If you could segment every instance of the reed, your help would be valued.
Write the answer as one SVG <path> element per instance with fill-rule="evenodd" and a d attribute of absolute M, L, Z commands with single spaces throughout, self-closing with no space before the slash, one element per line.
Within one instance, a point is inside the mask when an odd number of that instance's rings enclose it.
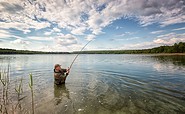
<path fill-rule="evenodd" d="M 8 67 L 3 69 L 1 66 L 0 71 L 0 95 L 1 93 L 0 98 L 0 114 L 13 114 L 26 113 L 28 112 L 22 112 L 24 111 L 21 105 L 21 102 L 19 101 L 23 100 L 26 96 L 22 97 L 21 95 L 23 95 L 23 76 L 18 82 L 16 81 L 10 81 L 10 67 L 8 64 Z M 11 84 L 10 86 L 11 83 L 15 83 L 15 88 L 10 88 Z M 11 99 L 16 97 L 13 96 L 17 96 L 17 102 L 15 99 Z M 12 94 L 15 93 L 11 90 L 14 89 L 16 94 Z"/>
<path fill-rule="evenodd" d="M 1 94 L 2 98 L 0 98 L 1 103 L 0 106 L 1 104 L 0 111 L 2 113 L 6 113 L 7 114 L 8 112 L 8 103 L 9 105 L 8 90 L 10 88 L 8 88 L 10 80 L 9 82 L 9 73 L 10 69 L 9 71 L 10 68 L 8 64 L 8 69 L 1 69 L 0 72 L 0 80 L 2 87 L 2 91 L 1 89 L 2 93 L 1 91 L 2 95 Z"/>
<path fill-rule="evenodd" d="M 34 112 L 34 97 L 33 84 L 33 78 L 32 74 L 28 75 L 30 76 L 30 81 L 29 86 L 31 91 L 32 105 L 32 114 L 34 114 L 35 110 Z"/>
<path fill-rule="evenodd" d="M 16 110 L 18 106 L 19 109 L 17 109 L 21 111 L 22 109 L 22 107 L 20 101 L 24 99 L 26 96 L 25 96 L 21 98 L 21 94 L 23 94 L 23 78 L 22 76 L 19 83 L 16 87 L 15 85 L 15 91 L 17 94 L 17 103 L 15 107 L 15 111 Z"/>

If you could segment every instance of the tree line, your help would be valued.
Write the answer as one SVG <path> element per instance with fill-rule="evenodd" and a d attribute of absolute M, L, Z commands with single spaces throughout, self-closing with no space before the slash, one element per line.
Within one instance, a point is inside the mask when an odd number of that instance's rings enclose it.
<path fill-rule="evenodd" d="M 69 54 L 69 52 L 50 52 L 36 51 L 22 50 L 8 49 L 6 49 L 0 48 L 0 54 Z"/>
<path fill-rule="evenodd" d="M 150 49 L 134 50 L 106 50 L 96 51 L 98 50 L 90 51 L 84 51 L 78 52 L 80 51 L 70 52 L 49 52 L 35 51 L 23 50 L 7 49 L 0 48 L 0 54 L 78 54 L 76 53 L 85 54 L 142 54 L 159 53 L 185 53 L 185 42 L 180 42 L 178 43 L 173 44 L 175 45 L 169 46 L 163 46 L 157 47 Z"/>
<path fill-rule="evenodd" d="M 157 47 L 150 49 L 133 50 L 107 50 L 95 51 L 97 50 L 93 51 L 83 51 L 79 52 L 77 51 L 72 53 L 90 54 L 148 54 L 152 53 L 150 54 L 155 53 L 185 53 L 185 42 L 180 42 L 178 43 L 173 44 L 175 45 L 169 46 L 163 46 Z"/>

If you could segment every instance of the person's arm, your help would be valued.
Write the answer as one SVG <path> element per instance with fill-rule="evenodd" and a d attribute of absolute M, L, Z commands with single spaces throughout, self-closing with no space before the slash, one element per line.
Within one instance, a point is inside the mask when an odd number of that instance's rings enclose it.
<path fill-rule="evenodd" d="M 69 74 L 70 70 L 69 68 L 67 69 L 62 69 L 62 70 L 65 74 L 67 76 Z"/>

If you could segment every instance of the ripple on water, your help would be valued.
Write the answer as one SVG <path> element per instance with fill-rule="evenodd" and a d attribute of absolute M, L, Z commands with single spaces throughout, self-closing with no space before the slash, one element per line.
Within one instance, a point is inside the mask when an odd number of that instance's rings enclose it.
<path fill-rule="evenodd" d="M 23 101 L 28 108 L 31 103 L 30 90 L 28 85 L 29 79 L 28 73 L 33 73 L 34 82 L 34 86 L 36 109 L 36 113 L 42 114 L 51 113 L 64 113 L 69 114 L 73 113 L 94 114 L 94 113 L 101 114 L 109 114 L 116 113 L 120 114 L 124 113 L 129 114 L 137 114 L 160 113 L 179 114 L 185 112 L 185 87 L 184 80 L 185 82 L 184 71 L 184 64 L 179 63 L 175 65 L 171 59 L 166 62 L 164 60 L 168 59 L 163 56 L 162 61 L 158 58 L 149 56 L 137 55 L 82 55 L 77 59 L 69 76 L 66 81 L 65 87 L 59 88 L 55 88 L 53 81 L 53 65 L 56 63 L 60 63 L 63 65 L 70 64 L 69 60 L 73 59 L 73 55 L 39 55 L 35 56 L 33 55 L 21 56 L 17 55 L 16 57 L 11 58 L 12 64 L 11 80 L 15 80 L 14 75 L 24 76 L 24 80 L 23 85 L 26 85 L 24 89 L 26 97 Z M 15 85 L 11 84 L 12 90 Z M 47 60 L 42 59 L 47 57 Z"/>

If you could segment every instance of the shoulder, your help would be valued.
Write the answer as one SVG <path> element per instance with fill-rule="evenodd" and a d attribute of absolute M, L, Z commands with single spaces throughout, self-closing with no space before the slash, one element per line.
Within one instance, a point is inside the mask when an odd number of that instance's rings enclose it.
<path fill-rule="evenodd" d="M 68 70 L 64 69 L 61 69 L 62 72 L 66 72 Z"/>

